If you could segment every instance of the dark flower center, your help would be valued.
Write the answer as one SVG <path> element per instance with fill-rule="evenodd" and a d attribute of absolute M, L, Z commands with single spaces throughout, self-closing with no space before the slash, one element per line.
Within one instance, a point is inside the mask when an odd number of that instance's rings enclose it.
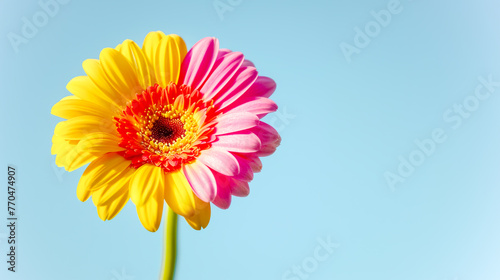
<path fill-rule="evenodd" d="M 156 140 L 163 143 L 170 144 L 177 140 L 179 138 L 185 135 L 184 123 L 178 118 L 172 119 L 160 117 L 154 123 L 151 129 L 151 137 Z"/>

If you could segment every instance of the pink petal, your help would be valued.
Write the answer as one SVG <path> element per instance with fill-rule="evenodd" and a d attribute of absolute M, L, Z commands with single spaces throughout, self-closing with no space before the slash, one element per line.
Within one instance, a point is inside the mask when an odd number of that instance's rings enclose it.
<path fill-rule="evenodd" d="M 181 66 L 181 71 L 179 79 L 179 84 L 183 84 L 191 86 L 193 89 L 197 89 L 201 87 L 211 70 L 216 60 L 218 52 L 219 44 L 216 38 L 207 37 L 200 40 L 189 50 L 185 57 Z"/>
<path fill-rule="evenodd" d="M 259 138 L 263 144 L 273 143 L 280 142 L 281 138 L 278 132 L 270 125 L 266 123 L 261 121 L 258 127 L 256 127 L 252 130 Z"/>
<path fill-rule="evenodd" d="M 276 150 L 279 145 L 273 144 L 269 143 L 271 144 L 264 145 L 261 149 L 257 154 L 257 155 L 261 157 L 265 157 L 273 154 Z"/>
<path fill-rule="evenodd" d="M 231 179 L 231 184 L 230 182 L 231 190 L 231 194 L 235 196 L 241 197 L 245 197 L 248 196 L 250 191 L 248 182 L 246 182 L 234 179 Z"/>
<path fill-rule="evenodd" d="M 202 200 L 206 202 L 210 202 L 215 198 L 217 191 L 217 186 L 216 181 L 212 172 L 207 166 L 199 161 L 194 162 L 183 166 L 183 171 L 191 187 L 196 195 Z"/>
<path fill-rule="evenodd" d="M 234 156 L 225 149 L 212 146 L 212 147 L 208 149 L 201 152 L 198 158 L 199 161 L 214 170 L 224 175 L 231 176 L 236 176 L 240 171 L 239 167 L 238 162 Z"/>
<path fill-rule="evenodd" d="M 261 150 L 256 154 L 259 156 L 267 156 L 273 153 L 280 144 L 281 142 L 281 138 L 277 131 L 271 126 L 267 123 L 261 122 L 258 127 L 252 129 L 252 132 L 257 135 L 261 142 Z"/>
<path fill-rule="evenodd" d="M 217 58 L 218 59 L 223 56 L 233 51 L 229 50 L 230 49 L 219 49 L 218 53 Z"/>
<path fill-rule="evenodd" d="M 247 159 L 239 156 L 238 155 L 234 155 L 237 160 L 240 167 L 240 171 L 238 175 L 233 177 L 235 179 L 240 180 L 245 182 L 249 182 L 253 180 L 254 174 L 253 176 L 253 171 Z"/>
<path fill-rule="evenodd" d="M 215 179 L 217 182 L 217 194 L 215 198 L 212 202 L 213 204 L 222 209 L 228 209 L 231 203 L 231 195 L 230 178 L 222 174 L 215 172 L 214 175 Z"/>
<path fill-rule="evenodd" d="M 217 140 L 211 143 L 212 147 L 216 147 L 220 149 L 229 151 L 233 152 L 244 153 L 252 153 L 257 152 L 261 150 L 261 142 L 258 136 L 251 132 L 247 131 L 240 134 L 230 134 L 217 136 Z"/>
<path fill-rule="evenodd" d="M 259 157 L 255 154 L 237 154 L 237 155 L 246 159 L 248 164 L 249 164 L 253 172 L 256 173 L 260 172 L 262 169 L 262 163 Z"/>
<path fill-rule="evenodd" d="M 241 66 L 246 67 L 255 67 L 254 63 L 249 60 L 246 60 L 246 58 Z"/>
<path fill-rule="evenodd" d="M 218 135 L 230 133 L 247 129 L 257 126 L 260 122 L 258 117 L 254 114 L 245 112 L 241 112 L 237 113 L 230 114 L 232 113 L 225 114 L 217 118 L 218 122 L 216 126 L 216 130 L 215 134 Z"/>
<path fill-rule="evenodd" d="M 231 50 L 227 49 L 219 49 L 219 50 L 217 58 L 218 59 L 223 56 L 227 54 L 232 52 Z M 248 66 L 255 67 L 254 63 L 249 60 L 247 60 L 245 59 L 242 64 L 241 66 Z"/>
<path fill-rule="evenodd" d="M 219 110 L 224 108 L 232 103 L 245 93 L 250 86 L 254 83 L 258 76 L 256 69 L 252 67 L 241 67 L 228 84 L 221 90 L 219 95 L 215 99 L 214 105 L 218 106 Z"/>
<path fill-rule="evenodd" d="M 239 68 L 243 61 L 244 57 L 242 53 L 236 52 L 231 52 L 217 59 L 213 67 L 211 72 L 200 91 L 204 94 L 204 99 L 209 100 L 219 93 L 219 92 L 231 79 Z"/>
<path fill-rule="evenodd" d="M 244 95 L 244 97 L 269 97 L 272 95 L 276 88 L 276 84 L 273 79 L 263 76 L 259 76 L 252 86 L 250 87 Z"/>
<path fill-rule="evenodd" d="M 238 101 L 239 105 L 235 106 L 234 105 L 236 102 L 227 107 L 224 111 L 228 114 L 233 113 L 244 112 L 248 112 L 257 115 L 261 118 L 268 114 L 268 113 L 275 112 L 278 108 L 277 104 L 273 101 L 267 98 L 261 97 L 251 97 L 246 99 L 239 102 Z"/>

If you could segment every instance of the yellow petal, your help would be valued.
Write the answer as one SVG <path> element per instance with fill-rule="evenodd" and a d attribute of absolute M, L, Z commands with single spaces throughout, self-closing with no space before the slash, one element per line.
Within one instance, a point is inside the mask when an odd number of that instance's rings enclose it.
<path fill-rule="evenodd" d="M 81 116 L 75 117 L 57 124 L 53 134 L 66 140 L 79 140 L 85 137 L 89 133 L 95 132 L 99 132 L 116 133 L 113 131 L 116 131 L 114 123 L 109 119 L 104 118 L 90 115 Z"/>
<path fill-rule="evenodd" d="M 128 101 L 134 98 L 136 93 L 141 93 L 142 89 L 132 66 L 122 54 L 116 50 L 111 48 L 104 48 L 100 54 L 100 63 L 110 85 Z"/>
<path fill-rule="evenodd" d="M 64 166 L 64 164 L 62 160 L 61 162 L 61 158 L 66 156 L 67 153 L 77 145 L 73 144 L 70 144 L 69 141 L 64 140 L 63 138 L 56 135 L 55 134 L 52 138 L 52 146 L 51 150 L 52 154 L 57 154 L 56 159 L 56 164 L 60 167 Z M 59 161 L 58 159 L 59 156 Z"/>
<path fill-rule="evenodd" d="M 108 207 L 108 213 L 107 220 L 111 220 L 112 219 L 117 215 L 130 199 L 129 196 L 128 192 L 124 193 L 113 201 Z"/>
<path fill-rule="evenodd" d="M 98 156 L 85 152 L 81 151 L 77 148 L 75 147 L 66 155 L 65 162 L 65 169 L 69 172 L 73 171 L 89 163 L 98 158 Z"/>
<path fill-rule="evenodd" d="M 133 67 L 136 75 L 139 81 L 139 83 L 142 89 L 145 89 L 150 86 L 153 86 L 156 82 L 154 71 L 149 71 L 152 70 L 152 65 L 150 65 L 146 56 L 136 43 L 131 40 L 125 40 L 119 49 L 120 53 L 124 56 Z"/>
<path fill-rule="evenodd" d="M 136 170 L 132 177 L 130 181 L 130 193 L 132 201 L 138 206 L 144 205 L 149 199 L 161 190 L 162 194 L 165 183 L 163 170 L 159 167 L 152 165 L 148 164 L 144 164 Z"/>
<path fill-rule="evenodd" d="M 181 64 L 187 52 L 187 48 L 185 43 L 181 37 L 175 34 L 171 34 L 162 38 L 159 46 L 156 51 L 155 60 L 154 66 L 157 80 L 160 86 L 164 88 L 171 82 L 177 83 L 179 77 Z"/>
<path fill-rule="evenodd" d="M 115 153 L 108 153 L 92 161 L 81 176 L 77 189 L 77 195 L 80 200 L 84 201 L 89 198 L 87 195 L 89 191 L 93 191 L 103 186 L 118 176 L 129 167 L 130 161 L 126 160 L 121 156 Z"/>
<path fill-rule="evenodd" d="M 76 146 L 77 145 L 79 141 L 68 141 L 63 139 L 65 138 L 55 135 L 53 135 L 52 140 L 51 154 L 58 154 L 62 151 L 66 149 L 70 144 L 70 142 L 72 146 Z"/>
<path fill-rule="evenodd" d="M 51 150 L 52 154 L 57 154 L 55 162 L 57 166 L 63 167 L 68 171 L 72 171 L 90 162 L 96 158 L 96 156 L 80 150 L 77 147 L 78 141 L 72 141 L 74 140 L 67 141 L 60 137 L 55 134 L 52 139 L 53 144 Z"/>
<path fill-rule="evenodd" d="M 96 206 L 110 204 L 114 200 L 120 198 L 125 192 L 129 198 L 129 185 L 130 179 L 133 174 L 136 170 L 135 168 L 127 168 L 118 175 L 113 179 L 108 182 L 104 183 L 99 189 L 92 191 L 92 201 Z"/>
<path fill-rule="evenodd" d="M 161 39 L 166 36 L 163 32 L 159 31 L 155 32 L 152 32 L 148 33 L 144 40 L 142 48 L 142 50 L 146 57 L 148 61 L 150 66 L 153 67 L 155 62 L 156 51 L 159 46 Z M 153 69 L 152 68 L 150 72 L 154 73 Z"/>
<path fill-rule="evenodd" d="M 109 206 L 108 205 L 104 205 L 104 206 L 97 207 L 97 210 L 99 218 L 101 218 L 101 220 L 105 221 L 107 217 L 109 211 L 108 210 Z"/>
<path fill-rule="evenodd" d="M 95 132 L 86 135 L 78 144 L 77 147 L 79 149 L 95 155 L 100 155 L 111 152 L 116 152 L 126 150 L 119 146 L 120 138 L 114 134 L 101 132 Z"/>
<path fill-rule="evenodd" d="M 88 76 L 80 76 L 74 78 L 68 83 L 66 87 L 68 91 L 69 91 L 77 97 L 84 100 L 94 103 L 105 109 L 112 114 L 120 111 L 116 104 L 109 99 L 92 81 Z"/>
<path fill-rule="evenodd" d="M 68 119 L 84 115 L 90 115 L 99 116 L 103 118 L 110 117 L 109 112 L 106 108 L 104 108 L 97 104 L 90 101 L 80 99 L 74 96 L 69 96 L 71 97 L 66 97 L 61 100 L 52 107 L 51 114 L 63 118 Z"/>
<path fill-rule="evenodd" d="M 107 98 L 109 100 L 117 106 L 121 108 L 126 105 L 128 99 L 118 91 L 114 89 L 112 85 L 108 82 L 106 74 L 99 60 L 93 59 L 86 59 L 82 65 L 84 70 L 93 83 Z"/>
<path fill-rule="evenodd" d="M 136 205 L 137 212 L 141 222 L 146 229 L 150 231 L 156 231 L 159 227 L 163 210 L 164 184 L 165 184 L 164 179 L 163 170 L 159 167 L 154 166 L 149 164 L 145 164 L 138 168 L 131 177 L 129 187 L 131 199 Z"/>
<path fill-rule="evenodd" d="M 126 204 L 129 200 L 128 191 L 124 192 L 122 192 L 113 200 L 106 204 L 98 205 L 96 205 L 98 214 L 100 218 L 104 221 L 113 219 L 121 210 Z"/>
<path fill-rule="evenodd" d="M 143 226 L 148 230 L 154 233 L 160 226 L 163 209 L 164 202 L 163 197 L 163 188 L 157 188 L 150 198 L 147 200 L 145 204 L 136 207 L 139 218 Z"/>
<path fill-rule="evenodd" d="M 176 213 L 185 217 L 191 217 L 197 214 L 200 209 L 204 209 L 210 204 L 204 202 L 195 195 L 190 185 L 181 169 L 176 171 L 170 172 L 165 173 L 165 178 L 166 182 L 165 189 L 165 200 L 171 209 Z"/>
<path fill-rule="evenodd" d="M 198 210 L 196 214 L 194 216 L 190 217 L 185 217 L 186 220 L 191 227 L 196 230 L 200 230 L 202 228 L 206 228 L 210 220 L 211 212 L 211 208 L 209 203 L 207 203 L 208 205 L 204 209 Z"/>

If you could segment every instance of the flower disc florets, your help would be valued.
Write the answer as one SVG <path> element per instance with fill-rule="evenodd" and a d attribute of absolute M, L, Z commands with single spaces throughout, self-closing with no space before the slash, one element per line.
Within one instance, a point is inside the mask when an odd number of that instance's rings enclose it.
<path fill-rule="evenodd" d="M 202 150 L 209 148 L 207 141 L 215 123 L 211 122 L 215 116 L 212 104 L 204 101 L 199 91 L 184 85 L 179 86 L 174 83 L 170 83 L 165 90 L 156 84 L 148 88 L 131 101 L 121 115 L 115 118 L 117 130 L 121 137 L 120 146 L 127 149 L 121 153 L 124 158 L 132 161 L 133 167 L 137 168 L 147 163 L 153 164 L 160 167 L 166 171 L 178 170 L 182 165 L 195 160 Z"/>

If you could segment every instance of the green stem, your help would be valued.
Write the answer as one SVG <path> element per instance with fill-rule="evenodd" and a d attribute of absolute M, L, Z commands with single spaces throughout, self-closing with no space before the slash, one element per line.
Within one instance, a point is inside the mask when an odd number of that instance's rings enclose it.
<path fill-rule="evenodd" d="M 178 215 L 169 208 L 168 210 L 168 214 L 166 218 L 167 222 L 164 226 L 165 228 L 165 234 L 163 256 L 163 260 L 161 273 L 160 280 L 173 280 L 176 262 L 177 240 L 177 225 Z"/>

